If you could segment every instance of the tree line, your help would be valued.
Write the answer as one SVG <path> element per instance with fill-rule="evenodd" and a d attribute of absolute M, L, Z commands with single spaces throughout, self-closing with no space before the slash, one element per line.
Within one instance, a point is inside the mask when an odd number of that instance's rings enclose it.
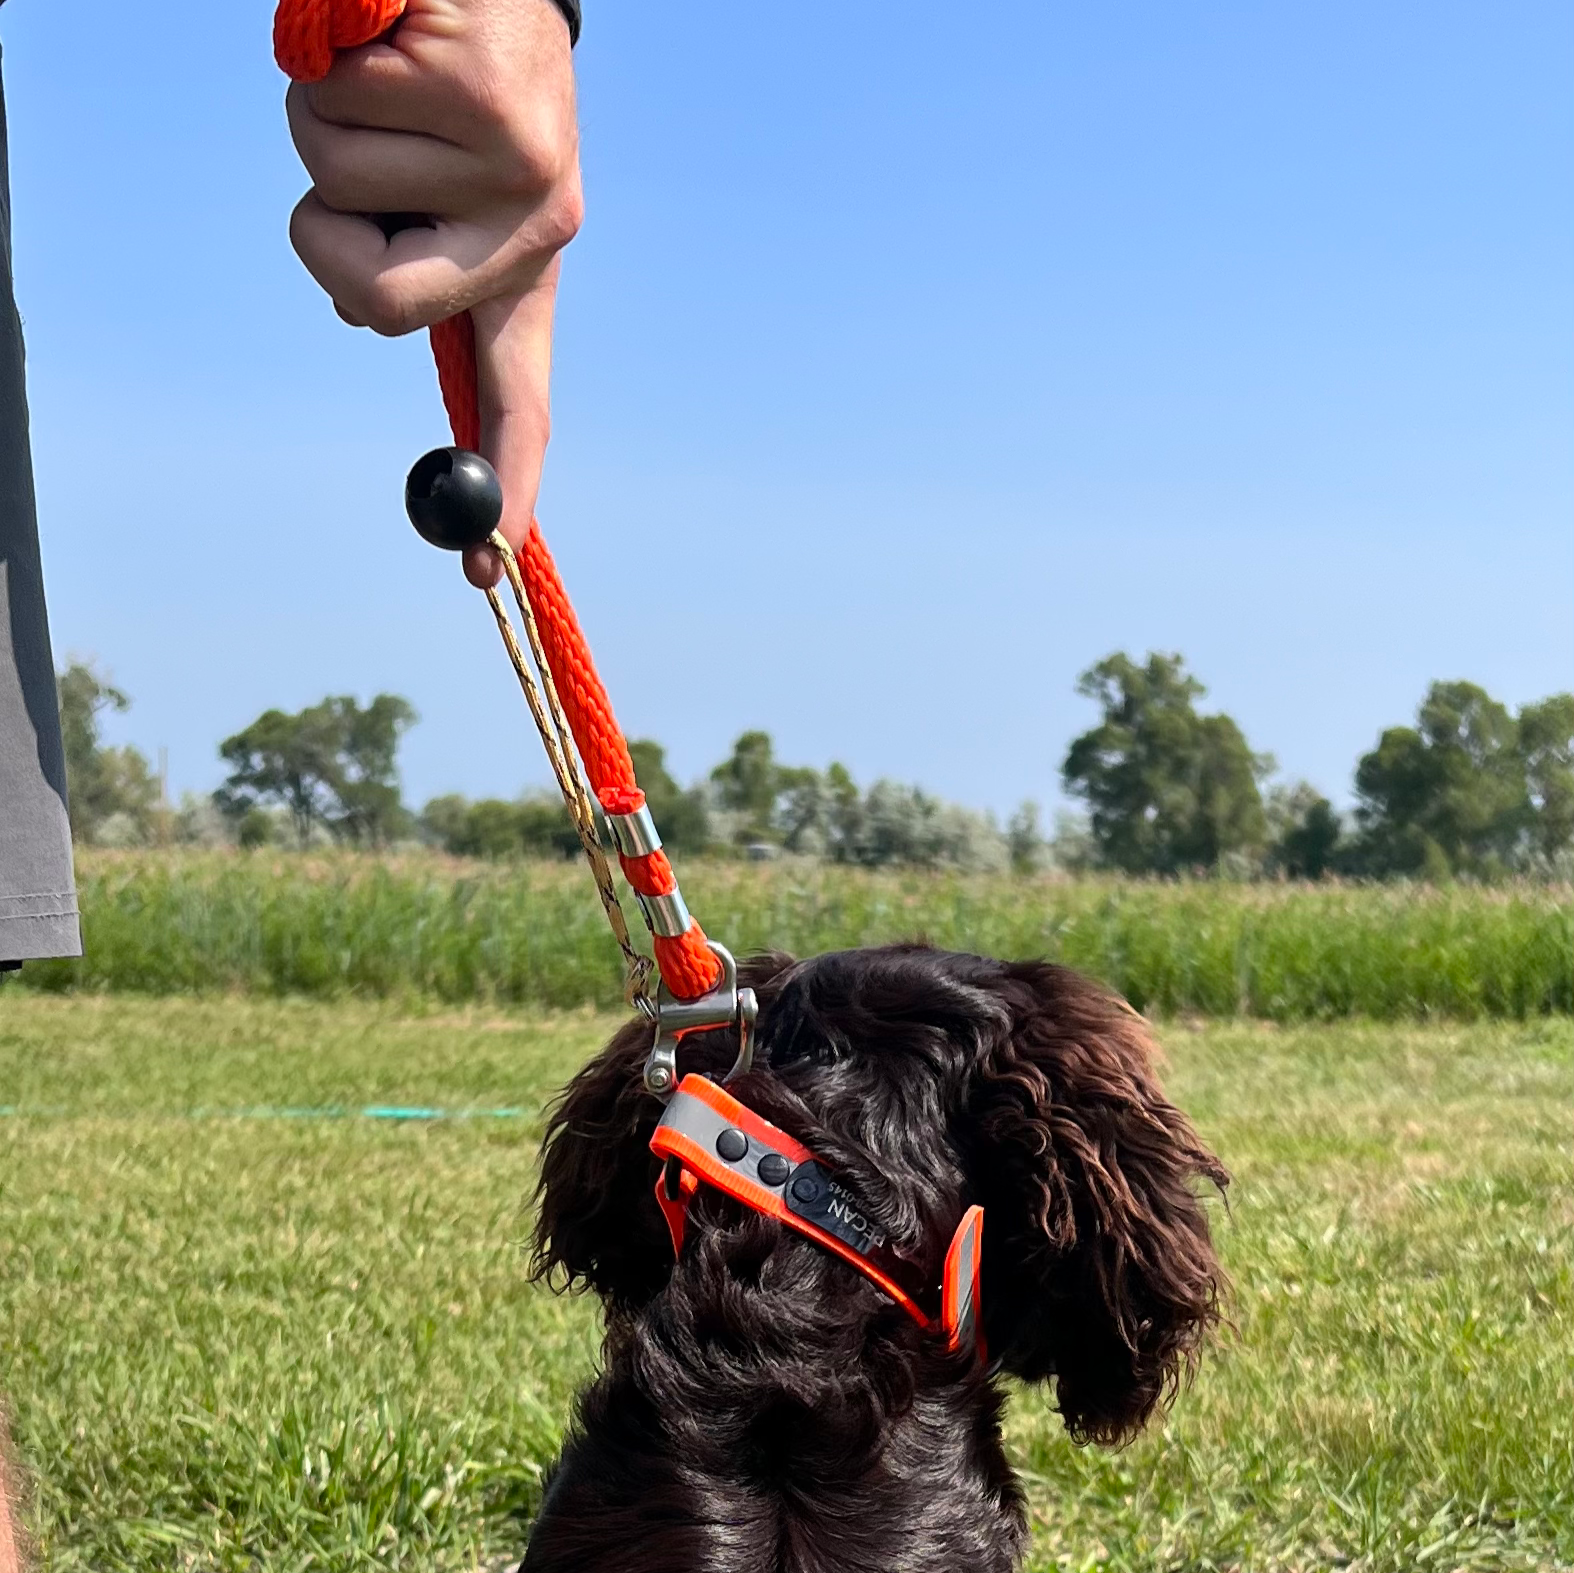
<path fill-rule="evenodd" d="M 1455 680 L 1430 684 L 1412 725 L 1389 727 L 1354 767 L 1355 807 L 1347 817 L 1307 782 L 1267 784 L 1275 768 L 1272 756 L 1253 752 L 1233 718 L 1197 712 L 1204 690 L 1177 655 L 1151 654 L 1142 666 L 1117 653 L 1082 674 L 1077 691 L 1099 703 L 1102 720 L 1070 745 L 1062 773 L 1065 788 L 1087 805 L 1090 856 L 1102 866 L 1141 874 L 1257 866 L 1293 877 L 1498 877 L 1515 873 L 1567 876 L 1574 872 L 1574 694 L 1558 693 L 1514 712 L 1473 683 Z"/>
<path fill-rule="evenodd" d="M 1388 727 L 1354 768 L 1355 807 L 1346 815 L 1308 783 L 1275 781 L 1272 756 L 1253 750 L 1231 716 L 1199 710 L 1206 691 L 1179 655 L 1115 653 L 1081 674 L 1077 691 L 1099 705 L 1099 722 L 1071 742 L 1061 768 L 1061 786 L 1083 811 L 1061 814 L 1047 835 L 1036 803 L 1024 802 L 1005 822 L 888 779 L 861 788 L 843 764 L 817 768 L 783 763 L 766 731 L 746 731 L 708 776 L 686 788 L 674 778 L 656 741 L 631 742 L 636 773 L 666 843 L 677 853 L 790 854 L 867 867 L 900 865 L 968 870 L 1106 869 L 1135 874 L 1447 879 L 1574 875 L 1574 694 L 1559 693 L 1513 712 L 1476 685 L 1458 680 L 1431 684 L 1411 725 Z M 58 677 L 74 836 L 119 846 L 161 842 L 379 846 L 416 841 L 465 857 L 573 856 L 578 842 L 557 796 L 533 791 L 512 799 L 438 796 L 416 812 L 403 803 L 397 769 L 399 742 L 418 717 L 399 695 L 331 696 L 296 713 L 271 709 L 218 746 L 228 776 L 214 793 L 169 806 L 145 757 L 134 748 L 104 745 L 99 718 L 130 701 L 89 664 L 75 661 Z"/>

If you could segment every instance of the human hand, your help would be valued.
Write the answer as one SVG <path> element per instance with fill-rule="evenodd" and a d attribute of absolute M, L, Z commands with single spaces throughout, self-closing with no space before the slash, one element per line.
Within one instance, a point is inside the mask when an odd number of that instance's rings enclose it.
<path fill-rule="evenodd" d="M 292 84 L 285 101 L 294 142 L 314 184 L 292 214 L 291 239 L 302 261 L 347 323 L 398 336 L 468 310 L 474 324 L 483 452 L 497 470 L 505 494 L 502 534 L 518 550 L 533 515 L 549 429 L 549 371 L 559 253 L 580 227 L 582 207 L 570 38 L 564 17 L 552 0 L 410 0 L 396 28 L 377 42 L 340 53 L 322 81 Z M 495 551 L 483 545 L 465 552 L 464 573 L 477 586 L 495 585 L 502 571 Z"/>

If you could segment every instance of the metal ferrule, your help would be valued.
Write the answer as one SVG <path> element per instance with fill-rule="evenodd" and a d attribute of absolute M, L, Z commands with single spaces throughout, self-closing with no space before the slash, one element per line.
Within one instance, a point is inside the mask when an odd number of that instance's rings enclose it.
<path fill-rule="evenodd" d="M 651 896 L 635 892 L 651 933 L 659 937 L 676 938 L 686 933 L 693 921 L 680 891 L 675 888 L 670 894 Z"/>
<path fill-rule="evenodd" d="M 624 857 L 637 858 L 651 854 L 663 846 L 647 804 L 643 804 L 631 813 L 605 815 L 611 836 L 618 852 Z"/>

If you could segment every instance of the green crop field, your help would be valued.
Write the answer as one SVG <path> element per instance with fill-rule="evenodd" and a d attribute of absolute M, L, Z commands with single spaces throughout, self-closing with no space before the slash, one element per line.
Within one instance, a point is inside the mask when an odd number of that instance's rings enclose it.
<path fill-rule="evenodd" d="M 1277 1020 L 1530 1018 L 1574 1012 L 1574 892 L 1567 886 L 1283 886 L 873 872 L 792 861 L 762 866 L 697 859 L 682 870 L 685 893 L 707 930 L 737 952 L 771 945 L 801 954 L 911 937 L 998 955 L 1053 957 L 1102 978 L 1147 1012 Z M 87 960 L 30 965 L 25 986 L 51 991 L 234 992 L 549 1005 L 616 1004 L 621 995 L 618 959 L 583 866 L 563 863 L 472 864 L 433 855 L 89 853 L 80 860 Z"/>
<path fill-rule="evenodd" d="M 0 1006 L 0 1372 L 42 1562 L 53 1571 L 494 1569 L 518 1552 L 571 1396 L 596 1358 L 594 1308 L 528 1285 L 521 1254 L 542 1104 L 614 1022 L 608 1015 L 377 1001 L 28 994 L 6 986 Z M 1554 1016 L 1520 1023 L 1168 1026 L 1169 1085 L 1237 1176 L 1218 1234 L 1237 1285 L 1237 1333 L 1216 1352 L 1165 1423 L 1118 1455 L 1070 1447 L 1040 1393 L 1013 1396 L 1009 1442 L 1031 1492 L 1037 1569 L 1557 1569 L 1574 1567 L 1574 1022 Z M 442 1120 L 371 1118 L 360 1111 L 393 1105 L 467 1114 Z"/>

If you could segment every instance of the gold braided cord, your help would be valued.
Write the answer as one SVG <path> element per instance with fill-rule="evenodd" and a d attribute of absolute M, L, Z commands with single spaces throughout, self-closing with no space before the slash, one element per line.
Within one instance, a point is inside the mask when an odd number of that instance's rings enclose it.
<path fill-rule="evenodd" d="M 513 551 L 499 532 L 494 532 L 489 543 L 499 554 L 516 601 L 539 679 L 539 687 L 526 661 L 511 619 L 495 588 L 487 588 L 485 594 L 592 873 L 603 908 L 625 963 L 625 995 L 629 1003 L 650 1012 L 649 983 L 654 963 L 633 946 L 606 856 L 597 834 L 594 804 L 581 775 L 572 737 L 541 641 L 539 632 Z"/>
<path fill-rule="evenodd" d="M 570 726 L 560 700 L 550 665 L 546 658 L 537 623 L 514 552 L 505 551 L 502 560 L 522 621 L 556 736 L 557 751 L 564 763 L 564 773 L 572 781 L 573 795 L 570 810 L 576 821 L 589 829 L 596 844 L 596 854 L 605 865 L 598 838 L 594 837 L 595 824 L 592 802 L 582 777 L 575 765 L 577 754 Z M 543 731 L 543 741 L 552 755 L 551 745 Z"/>

